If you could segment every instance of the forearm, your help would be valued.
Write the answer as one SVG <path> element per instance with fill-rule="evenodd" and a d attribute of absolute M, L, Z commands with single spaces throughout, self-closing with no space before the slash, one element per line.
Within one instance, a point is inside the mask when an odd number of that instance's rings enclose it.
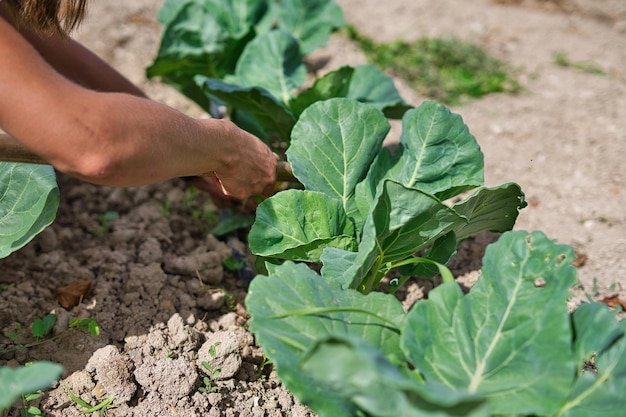
<path fill-rule="evenodd" d="M 84 109 L 79 112 L 69 111 L 39 115 L 37 124 L 11 123 L 8 127 L 18 126 L 19 130 L 13 133 L 60 171 L 88 182 L 104 185 L 131 186 L 158 182 L 176 177 L 198 175 L 216 172 L 230 172 L 236 163 L 239 136 L 238 131 L 230 122 L 215 120 L 200 120 L 189 117 L 167 106 L 148 100 L 124 94 L 83 91 L 74 96 L 67 93 L 62 106 L 66 109 Z M 40 136 L 38 124 L 48 126 L 45 139 Z"/>
<path fill-rule="evenodd" d="M 96 132 L 97 136 L 105 139 L 105 146 L 85 149 L 96 163 L 84 165 L 85 181 L 106 185 L 128 186 L 152 183 L 183 176 L 193 176 L 216 175 L 226 193 L 241 199 L 263 192 L 267 186 L 275 181 L 276 175 L 277 156 L 259 139 L 240 129 L 230 121 L 214 119 L 196 119 L 188 117 L 171 108 L 148 100 L 121 94 L 107 94 L 107 98 L 111 99 L 109 111 L 117 122 L 116 125 L 106 124 L 102 133 Z"/>

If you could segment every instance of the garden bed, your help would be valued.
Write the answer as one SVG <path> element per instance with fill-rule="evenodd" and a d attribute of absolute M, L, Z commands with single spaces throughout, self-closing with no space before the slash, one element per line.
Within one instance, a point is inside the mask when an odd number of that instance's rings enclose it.
<path fill-rule="evenodd" d="M 113 394 L 117 399 L 107 415 L 307 416 L 312 414 L 285 391 L 247 328 L 248 318 L 244 305 L 249 276 L 223 267 L 227 259 L 248 249 L 237 234 L 219 241 L 208 233 L 217 211 L 206 195 L 191 192 L 182 180 L 132 189 L 116 189 L 89 185 L 60 176 L 61 202 L 56 222 L 29 245 L 0 263 L 0 320 L 2 336 L 15 332 L 15 322 L 26 326 L 51 311 L 57 313 L 59 330 L 74 317 L 94 317 L 102 330 L 98 337 L 82 331 L 58 331 L 58 338 L 28 350 L 2 355 L 0 365 L 47 359 L 65 366 L 62 384 L 93 406 Z M 380 41 L 452 34 L 481 44 L 497 56 L 520 67 L 525 90 L 516 96 L 496 94 L 453 110 L 462 115 L 485 154 L 487 186 L 514 180 L 522 186 L 530 205 L 521 214 L 515 229 L 544 230 L 548 236 L 575 247 L 581 284 L 571 302 L 572 308 L 588 295 L 599 300 L 614 294 L 626 299 L 626 217 L 624 213 L 626 176 L 621 166 L 626 144 L 626 76 L 621 64 L 626 61 L 626 11 L 619 0 L 597 3 L 588 1 L 534 2 L 484 2 L 468 4 L 450 1 L 431 6 L 408 0 L 389 1 L 385 15 L 375 3 L 346 0 L 340 2 L 348 21 L 365 34 Z M 159 101 L 164 101 L 190 114 L 203 114 L 198 108 L 165 86 L 144 79 L 144 71 L 155 55 L 161 27 L 154 22 L 158 5 L 144 1 L 94 3 L 80 38 Z M 345 64 L 361 64 L 365 58 L 345 37 L 337 36 L 310 58 L 324 71 Z M 485 246 L 498 236 L 484 234 L 465 242 L 451 266 L 454 275 L 463 275 L 467 287 L 477 275 Z M 81 410 L 60 385 L 34 403 L 50 416 L 78 416 Z M 59 306 L 54 292 L 80 278 L 93 281 L 93 289 L 78 308 L 69 312 Z M 407 306 L 423 296 L 434 286 L 430 281 L 413 281 L 399 295 Z M 558 66 L 553 57 L 556 52 L 562 52 L 573 62 L 592 62 L 604 69 L 604 77 L 570 66 Z M 397 81 L 403 96 L 415 106 L 424 100 Z M 397 141 L 399 127 L 395 124 L 388 141 Z M 0 349 L 15 344 L 7 338 L 0 340 Z M 25 328 L 22 344 L 31 341 Z M 8 415 L 19 415 L 15 408 Z"/>

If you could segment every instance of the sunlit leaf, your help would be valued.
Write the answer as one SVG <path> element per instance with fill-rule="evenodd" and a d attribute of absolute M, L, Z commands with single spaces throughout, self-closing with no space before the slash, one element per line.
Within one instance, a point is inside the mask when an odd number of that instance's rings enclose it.
<path fill-rule="evenodd" d="M 50 224 L 55 218 L 59 202 L 59 193 L 53 168 L 49 166 L 0 162 L 0 258 L 5 257 L 27 244 L 35 236 Z"/>
<path fill-rule="evenodd" d="M 250 247 L 254 254 L 266 257 L 279 257 L 283 259 L 300 260 L 312 262 L 319 262 L 322 251 L 325 247 L 334 247 L 348 250 L 356 248 L 356 244 L 354 227 L 344 210 L 340 201 L 318 192 L 295 190 L 286 190 L 266 200 L 257 207 L 256 219 L 248 238 Z M 299 207 L 306 208 L 306 210 L 293 209 Z"/>
<path fill-rule="evenodd" d="M 0 411 L 5 410 L 22 395 L 31 393 L 41 389 L 45 389 L 51 386 L 60 376 L 64 368 L 60 365 L 48 362 L 36 362 L 31 365 L 14 369 L 6 367 L 0 367 Z"/>
<path fill-rule="evenodd" d="M 533 415 L 553 415 L 568 395 L 574 375 L 571 336 L 566 301 L 570 287 L 576 282 L 576 270 L 570 263 L 574 256 L 571 248 L 556 244 L 541 233 L 510 232 L 503 235 L 498 242 L 488 247 L 483 263 L 482 275 L 466 297 L 456 284 L 444 284 L 429 293 L 428 300 L 417 303 L 407 316 L 407 324 L 402 337 L 402 348 L 418 371 L 428 380 L 436 381 L 448 387 L 486 396 L 494 413 Z"/>
<path fill-rule="evenodd" d="M 257 276 L 251 283 L 246 301 L 246 306 L 252 317 L 250 328 L 255 334 L 265 353 L 273 362 L 280 377 L 290 391 L 297 395 L 300 400 L 322 415 L 338 417 L 355 415 L 355 407 L 340 394 L 329 390 L 327 386 L 298 369 L 301 358 L 320 338 L 336 335 L 354 336 L 373 346 L 377 346 L 381 353 L 395 362 L 399 360 L 399 336 L 397 329 L 401 326 L 404 314 L 401 304 L 393 296 L 385 294 L 369 294 L 367 297 L 353 290 L 342 290 L 335 283 L 326 280 L 303 264 L 295 264 L 289 261 L 275 268 L 271 276 Z"/>

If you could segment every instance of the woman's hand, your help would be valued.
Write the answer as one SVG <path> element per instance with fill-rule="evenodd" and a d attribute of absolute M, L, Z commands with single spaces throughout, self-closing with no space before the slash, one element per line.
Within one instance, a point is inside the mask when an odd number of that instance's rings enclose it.
<path fill-rule="evenodd" d="M 255 136 L 233 125 L 229 130 L 228 140 L 235 146 L 232 154 L 227 156 L 228 164 L 222 169 L 205 176 L 217 178 L 225 195 L 242 200 L 251 196 L 270 194 L 276 179 L 276 170 L 279 157 L 271 151 L 269 147 Z"/>

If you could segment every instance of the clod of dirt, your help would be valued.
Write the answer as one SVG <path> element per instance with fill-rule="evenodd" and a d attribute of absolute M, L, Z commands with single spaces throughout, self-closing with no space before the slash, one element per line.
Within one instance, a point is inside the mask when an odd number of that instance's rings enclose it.
<path fill-rule="evenodd" d="M 95 380 L 101 384 L 106 394 L 114 398 L 118 401 L 125 402 L 130 401 L 136 391 L 136 386 L 133 380 L 132 365 L 127 358 L 122 355 L 114 345 L 108 345 L 94 352 L 89 360 L 85 369 L 87 372 L 95 374 Z"/>
<path fill-rule="evenodd" d="M 199 276 L 204 283 L 216 285 L 221 283 L 224 275 L 221 256 L 217 252 L 198 251 L 193 254 L 179 257 L 169 256 L 165 257 L 165 271 L 172 274 L 176 274 L 188 276 Z"/>
<path fill-rule="evenodd" d="M 221 331 L 215 333 L 209 334 L 205 343 L 203 344 L 198 353 L 198 359 L 199 369 L 216 380 L 223 380 L 231 378 L 235 376 L 241 367 L 242 361 L 240 353 L 240 346 L 236 333 L 229 331 Z M 206 362 L 210 367 L 203 366 L 201 362 Z"/>
<path fill-rule="evenodd" d="M 156 238 L 151 236 L 147 238 L 140 246 L 138 252 L 138 259 L 139 263 L 143 264 L 147 264 L 157 262 L 161 262 L 163 258 L 163 254 L 160 242 Z"/>
<path fill-rule="evenodd" d="M 146 361 L 135 370 L 134 374 L 137 381 L 145 392 L 156 393 L 162 398 L 168 400 L 178 400 L 191 395 L 199 375 L 194 368 L 188 361 L 183 358 L 173 359 L 165 357 Z"/>
<path fill-rule="evenodd" d="M 196 350 L 199 338 L 199 334 L 193 329 L 186 325 L 182 318 L 179 314 L 174 314 L 168 321 L 167 325 L 169 337 L 169 348 L 173 350 L 177 349 L 181 352 L 188 352 Z"/>

